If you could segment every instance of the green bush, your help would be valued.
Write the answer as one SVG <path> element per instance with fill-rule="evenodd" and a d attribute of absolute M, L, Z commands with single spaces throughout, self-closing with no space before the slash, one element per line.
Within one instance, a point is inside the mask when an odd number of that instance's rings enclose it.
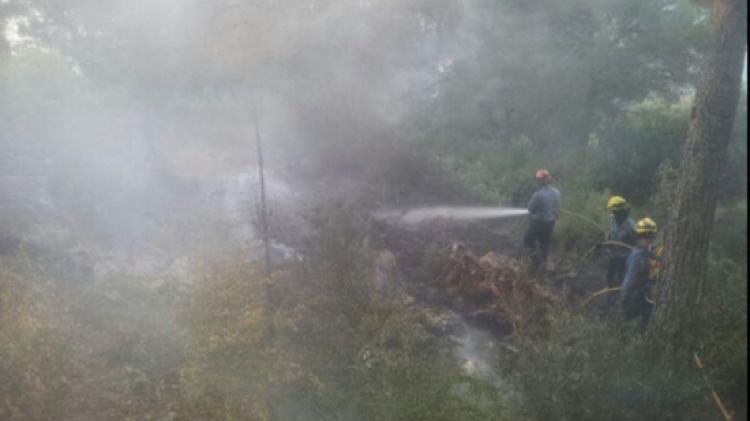
<path fill-rule="evenodd" d="M 635 331 L 635 326 L 599 319 L 590 313 L 559 305 L 554 311 L 550 327 L 545 335 L 517 338 L 509 349 L 502 354 L 502 367 L 518 394 L 520 409 L 528 418 L 539 420 L 639 420 L 656 419 L 679 420 L 701 420 L 715 418 L 716 412 L 712 407 L 697 371 L 673 372 L 650 363 L 643 351 L 642 339 Z"/>

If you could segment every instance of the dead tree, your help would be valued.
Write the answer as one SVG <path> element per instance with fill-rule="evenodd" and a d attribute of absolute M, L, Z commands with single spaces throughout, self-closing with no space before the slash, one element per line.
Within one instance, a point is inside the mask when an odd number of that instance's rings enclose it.
<path fill-rule="evenodd" d="M 270 276 L 271 272 L 270 245 L 270 224 L 266 194 L 264 166 L 262 144 L 260 132 L 258 104 L 256 102 L 253 113 L 255 130 L 258 165 L 260 198 L 256 211 L 256 221 L 255 225 L 257 230 L 261 236 L 264 250 L 264 268 L 266 276 Z"/>

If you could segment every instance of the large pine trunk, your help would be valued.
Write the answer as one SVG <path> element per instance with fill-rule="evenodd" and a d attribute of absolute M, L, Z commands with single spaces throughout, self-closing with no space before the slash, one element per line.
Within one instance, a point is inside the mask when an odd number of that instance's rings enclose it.
<path fill-rule="evenodd" d="M 705 279 L 709 238 L 718 197 L 718 184 L 726 163 L 728 145 L 738 102 L 746 43 L 747 20 L 747 0 L 714 0 L 713 40 L 704 65 L 702 77 L 698 87 L 692 110 L 676 188 L 665 240 L 665 257 L 662 284 L 649 331 L 650 342 L 661 355 L 687 361 L 697 342 L 698 315 Z"/>

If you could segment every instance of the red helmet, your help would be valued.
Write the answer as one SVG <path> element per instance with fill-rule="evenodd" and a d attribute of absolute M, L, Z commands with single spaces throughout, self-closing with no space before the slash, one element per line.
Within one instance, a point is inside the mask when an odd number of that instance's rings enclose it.
<path fill-rule="evenodd" d="M 536 179 L 539 181 L 546 181 L 550 179 L 551 177 L 549 171 L 546 169 L 538 169 L 536 173 Z"/>

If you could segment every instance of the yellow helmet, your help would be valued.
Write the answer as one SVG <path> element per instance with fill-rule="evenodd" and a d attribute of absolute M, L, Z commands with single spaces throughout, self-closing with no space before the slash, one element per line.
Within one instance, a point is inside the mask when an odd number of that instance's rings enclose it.
<path fill-rule="evenodd" d="M 657 226 L 655 222 L 650 218 L 646 217 L 647 218 L 640 219 L 636 224 L 635 230 L 637 235 L 641 236 L 645 236 L 652 237 L 656 235 L 657 231 Z"/>
<path fill-rule="evenodd" d="M 626 200 L 620 196 L 612 196 L 607 202 L 606 207 L 608 211 L 612 212 L 617 211 L 624 210 L 628 209 L 628 204 Z"/>

